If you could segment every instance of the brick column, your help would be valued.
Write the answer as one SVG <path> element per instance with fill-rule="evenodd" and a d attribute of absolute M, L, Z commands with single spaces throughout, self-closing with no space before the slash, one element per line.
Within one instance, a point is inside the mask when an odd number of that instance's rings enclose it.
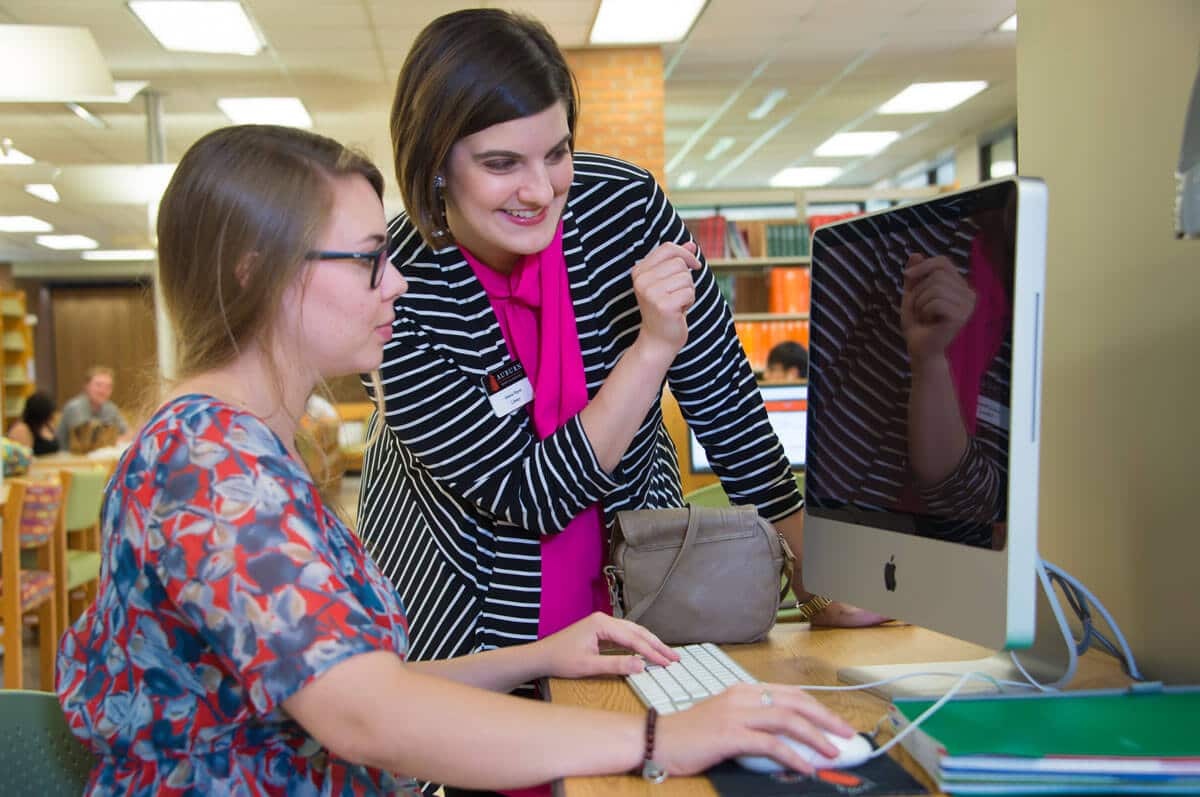
<path fill-rule="evenodd" d="M 628 160 L 650 171 L 661 184 L 665 184 L 664 106 L 665 102 L 662 53 L 660 47 L 633 47 L 567 50 L 565 55 L 579 82 L 581 106 L 577 127 L 576 149 L 616 156 Z"/>

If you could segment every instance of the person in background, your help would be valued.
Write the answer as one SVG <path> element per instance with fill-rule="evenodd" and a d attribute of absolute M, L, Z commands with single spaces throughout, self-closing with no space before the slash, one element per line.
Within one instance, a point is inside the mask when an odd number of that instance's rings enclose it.
<path fill-rule="evenodd" d="M 87 369 L 83 392 L 69 400 L 63 406 L 57 432 L 58 441 L 61 449 L 70 449 L 72 432 L 88 422 L 115 430 L 114 437 L 123 438 L 129 433 L 129 427 L 119 409 L 111 400 L 114 382 L 114 371 L 106 366 L 97 365 Z"/>
<path fill-rule="evenodd" d="M 35 392 L 26 398 L 21 418 L 10 427 L 7 437 L 32 449 L 34 456 L 39 456 L 57 453 L 61 447 L 52 422 L 56 411 L 54 400 L 47 394 L 42 392 Z"/>
<path fill-rule="evenodd" d="M 413 287 L 396 305 L 397 318 L 381 369 L 385 411 L 374 422 L 383 432 L 365 452 L 359 513 L 360 535 L 419 623 L 411 644 L 414 658 L 429 659 L 533 641 L 595 611 L 611 611 L 602 574 L 608 527 L 617 511 L 683 506 L 679 469 L 660 405 L 666 381 L 734 503 L 754 505 L 801 551 L 802 501 L 783 450 L 770 425 L 727 306 L 686 227 L 648 171 L 614 157 L 574 151 L 579 100 L 573 75 L 555 41 L 539 22 L 501 9 L 467 9 L 436 18 L 416 38 L 399 75 L 390 119 L 396 172 L 406 211 L 391 221 L 389 257 Z M 848 625 L 864 618 L 838 615 Z"/>
<path fill-rule="evenodd" d="M 408 662 L 409 622 L 399 598 L 354 534 L 324 504 L 296 451 L 296 431 L 314 386 L 327 377 L 376 369 L 395 320 L 393 304 L 407 286 L 399 271 L 387 265 L 382 175 L 369 161 L 329 139 L 297 128 L 249 125 L 220 129 L 201 137 L 182 157 L 164 194 L 158 217 L 159 283 L 179 348 L 178 379 L 120 460 L 102 508 L 104 560 L 96 601 L 64 636 L 58 652 L 56 689 L 70 727 L 97 756 L 88 795 L 267 794 L 415 794 L 414 776 L 479 788 L 519 787 L 563 776 L 628 772 L 650 757 L 672 774 L 694 774 L 731 755 L 765 753 L 802 772 L 812 768 L 775 734 L 791 735 L 832 756 L 836 752 L 821 729 L 848 736 L 853 730 L 796 686 L 742 684 L 685 711 L 662 717 L 556 706 L 499 694 L 533 678 L 630 674 L 675 658 L 669 648 L 642 627 L 597 613 L 537 643 L 436 662 Z M 611 644 L 637 655 L 601 654 Z"/>
<path fill-rule="evenodd" d="M 775 345 L 768 354 L 763 378 L 763 382 L 799 382 L 807 379 L 808 367 L 808 353 L 806 348 L 800 343 L 793 341 L 784 341 Z"/>

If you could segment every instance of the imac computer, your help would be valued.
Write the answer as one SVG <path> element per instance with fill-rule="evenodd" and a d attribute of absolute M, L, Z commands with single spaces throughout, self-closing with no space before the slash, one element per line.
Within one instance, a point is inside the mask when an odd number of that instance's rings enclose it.
<path fill-rule="evenodd" d="M 760 384 L 759 389 L 771 426 L 781 441 L 786 455 L 793 470 L 803 469 L 806 444 L 805 437 L 808 389 L 806 384 Z M 703 447 L 693 431 L 689 431 L 689 462 L 691 471 L 697 473 L 713 473 L 712 468 Z"/>
<path fill-rule="evenodd" d="M 814 231 L 811 266 L 811 327 L 806 456 L 806 516 L 803 565 L 805 586 L 814 592 L 1000 651 L 1029 647 L 1035 636 L 1038 456 L 1042 318 L 1047 202 L 1045 184 L 1035 179 L 1009 178 L 835 223 Z M 900 683 L 894 693 L 946 690 L 948 683 Z M 1010 678 L 1008 657 L 995 657 L 987 670 Z M 880 673 L 860 667 L 848 680 L 871 680 Z M 941 663 L 919 665 L 918 670 L 945 670 Z M 976 661 L 959 669 L 983 667 Z"/>

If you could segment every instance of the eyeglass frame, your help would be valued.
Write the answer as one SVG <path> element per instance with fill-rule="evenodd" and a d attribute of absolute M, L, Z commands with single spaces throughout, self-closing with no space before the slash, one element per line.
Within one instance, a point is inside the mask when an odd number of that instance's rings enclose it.
<path fill-rule="evenodd" d="M 312 261 L 335 260 L 351 260 L 369 262 L 373 265 L 370 277 L 370 288 L 373 290 L 378 288 L 382 281 L 382 265 L 386 258 L 389 246 L 386 241 L 379 249 L 366 252 L 314 250 L 306 253 L 305 260 Z"/>

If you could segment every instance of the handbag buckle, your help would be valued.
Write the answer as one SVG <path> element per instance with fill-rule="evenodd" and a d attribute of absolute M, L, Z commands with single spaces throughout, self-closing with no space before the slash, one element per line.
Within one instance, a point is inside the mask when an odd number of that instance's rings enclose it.
<path fill-rule="evenodd" d="M 621 571 L 616 568 L 616 566 L 610 564 L 603 567 L 603 574 L 607 584 L 613 616 L 620 619 L 624 617 L 624 610 L 620 598 L 621 582 L 620 584 Z"/>

